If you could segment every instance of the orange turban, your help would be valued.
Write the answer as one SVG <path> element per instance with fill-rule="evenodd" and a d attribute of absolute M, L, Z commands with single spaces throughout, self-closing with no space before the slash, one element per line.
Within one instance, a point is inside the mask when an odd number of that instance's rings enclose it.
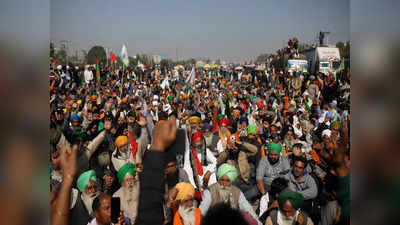
<path fill-rule="evenodd" d="M 127 102 L 127 98 L 126 97 L 122 99 L 122 102 L 125 103 Z"/>
<path fill-rule="evenodd" d="M 183 200 L 189 196 L 192 198 L 193 198 L 195 191 L 194 186 L 192 184 L 183 182 L 179 182 L 175 187 L 178 191 L 176 198 L 176 200 Z"/>
<path fill-rule="evenodd" d="M 233 114 L 238 115 L 240 115 L 240 110 L 236 109 L 234 109 L 233 112 Z"/>
<path fill-rule="evenodd" d="M 97 98 L 97 96 L 96 95 L 92 95 L 91 98 L 91 100 L 96 100 Z"/>
<path fill-rule="evenodd" d="M 128 143 L 128 137 L 126 136 L 119 136 L 115 141 L 116 146 L 119 147 Z"/>

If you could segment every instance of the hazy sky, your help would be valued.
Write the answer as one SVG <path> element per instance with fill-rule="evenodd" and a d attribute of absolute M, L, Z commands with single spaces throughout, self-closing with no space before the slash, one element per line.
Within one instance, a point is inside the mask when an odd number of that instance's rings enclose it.
<path fill-rule="evenodd" d="M 175 59 L 177 48 L 179 58 L 202 57 L 232 61 L 253 59 L 262 53 L 271 53 L 282 47 L 289 38 L 295 36 L 302 42 L 310 42 L 315 40 L 317 32 L 324 30 L 330 31 L 329 43 L 333 44 L 339 41 L 346 41 L 350 39 L 350 5 L 348 0 L 256 0 L 252 1 L 236 0 L 199 0 L 195 1 L 181 0 L 83 0 L 51 0 L 50 5 L 50 37 L 58 46 L 59 40 L 69 40 L 71 50 L 87 49 L 98 44 L 112 49 L 119 54 L 123 43 L 127 44 L 129 56 L 137 53 L 158 54 Z"/>

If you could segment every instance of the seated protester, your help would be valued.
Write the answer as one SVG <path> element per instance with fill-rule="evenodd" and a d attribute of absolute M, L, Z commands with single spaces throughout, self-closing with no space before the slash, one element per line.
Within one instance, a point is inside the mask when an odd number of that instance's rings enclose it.
<path fill-rule="evenodd" d="M 207 214 L 208 209 L 214 206 L 219 203 L 227 203 L 234 209 L 238 209 L 242 211 L 246 211 L 248 213 L 260 224 L 261 224 L 258 220 L 258 218 L 249 202 L 246 199 L 243 193 L 236 187 L 232 184 L 238 176 L 238 171 L 234 166 L 224 163 L 218 169 L 217 176 L 218 182 L 212 185 L 207 189 L 203 191 L 202 197 L 202 201 L 199 207 L 203 215 Z"/>
<path fill-rule="evenodd" d="M 294 130 L 292 126 L 288 126 L 283 129 L 283 143 L 282 154 L 285 158 L 286 157 L 288 156 L 288 152 L 293 148 L 293 146 L 296 142 L 297 141 L 295 137 Z"/>
<path fill-rule="evenodd" d="M 279 195 L 278 199 L 279 209 L 271 211 L 264 225 L 290 225 L 294 224 L 305 225 L 313 225 L 312 221 L 304 211 L 300 211 L 303 204 L 304 200 L 303 196 L 299 193 L 289 190 L 283 190 Z"/>
<path fill-rule="evenodd" d="M 269 197 L 270 197 L 268 209 L 260 216 L 260 221 L 264 224 L 271 211 L 275 209 L 279 209 L 278 198 L 280 193 L 284 190 L 288 189 L 288 180 L 284 179 L 286 178 L 278 177 L 273 180 L 271 184 L 271 189 L 269 193 Z"/>
<path fill-rule="evenodd" d="M 243 137 L 243 141 L 235 141 L 234 143 L 240 152 L 235 160 L 235 165 L 239 169 L 240 175 L 240 179 L 237 179 L 234 185 L 238 187 L 244 194 L 247 200 L 251 202 L 258 196 L 258 191 L 256 185 L 256 170 L 260 156 L 260 147 L 256 139 L 257 129 L 256 125 L 250 125 L 247 129 L 247 137 Z"/>
<path fill-rule="evenodd" d="M 212 153 L 205 145 L 203 136 L 201 132 L 195 132 L 191 138 L 191 146 L 185 150 L 184 161 L 184 168 L 189 177 L 190 182 L 200 191 L 207 187 L 209 185 L 216 183 L 215 173 L 216 171 L 217 161 Z"/>
<path fill-rule="evenodd" d="M 305 169 L 308 165 L 307 160 L 303 157 L 294 157 L 293 162 L 292 171 L 284 176 L 285 178 L 289 180 L 289 189 L 300 193 L 304 196 L 305 202 L 303 208 L 315 222 L 319 221 L 320 210 L 316 206 L 315 201 L 317 196 L 320 191 L 319 188 L 321 185 L 318 179 L 313 177 L 313 175 Z"/>
<path fill-rule="evenodd" d="M 307 165 L 307 160 L 303 157 L 295 157 L 293 160 L 293 164 L 291 172 L 283 176 L 288 180 L 289 180 L 289 189 L 298 192 L 302 194 L 305 200 L 309 200 L 313 199 L 317 196 L 318 192 L 317 184 L 316 183 L 314 179 L 305 169 Z"/>
<path fill-rule="evenodd" d="M 232 133 L 236 133 L 237 131 L 240 120 L 240 116 L 242 112 L 242 109 L 240 107 L 236 107 L 238 108 L 233 109 L 231 114 L 231 118 L 228 114 L 228 117 L 231 119 L 232 123 L 231 122 L 232 126 L 232 130 L 231 128 Z"/>
<path fill-rule="evenodd" d="M 202 130 L 204 137 L 206 145 L 207 148 L 210 149 L 214 156 L 217 157 L 218 153 L 217 151 L 213 151 L 212 144 L 213 135 L 212 132 L 212 128 L 210 124 L 204 122 Z"/>
<path fill-rule="evenodd" d="M 136 173 L 135 166 L 131 163 L 125 163 L 118 171 L 118 179 L 121 184 L 121 188 L 113 194 L 113 197 L 119 197 L 121 204 L 121 209 L 124 213 L 130 220 L 133 225 L 136 219 L 138 207 L 139 197 L 139 182 L 135 178 Z"/>
<path fill-rule="evenodd" d="M 108 194 L 112 196 L 120 187 L 120 185 L 116 179 L 114 174 L 111 170 L 107 169 L 106 169 L 102 178 L 103 183 L 102 188 L 102 192 Z"/>
<path fill-rule="evenodd" d="M 285 174 L 290 171 L 290 167 L 288 159 L 280 155 L 283 146 L 279 143 L 270 142 L 267 147 L 268 153 L 267 157 L 262 158 L 258 166 L 256 175 L 257 185 L 258 189 L 262 195 L 270 191 L 272 181 L 276 178 Z"/>
<path fill-rule="evenodd" d="M 242 137 L 247 137 L 248 133 L 247 135 L 248 119 L 248 118 L 244 116 L 242 118 L 241 116 L 238 127 L 236 134 L 237 133 L 240 139 Z"/>
<path fill-rule="evenodd" d="M 230 140 L 231 134 L 231 133 L 229 130 L 230 120 L 220 115 L 221 119 L 220 117 L 218 124 L 218 129 L 214 134 L 213 144 L 213 148 L 215 147 L 217 150 L 219 154 L 227 149 L 227 146 Z"/>
<path fill-rule="evenodd" d="M 86 225 L 114 225 L 111 220 L 111 198 L 109 195 L 102 193 L 94 199 L 93 204 L 93 211 L 95 218 L 89 223 Z M 128 218 L 124 217 L 124 213 L 122 212 L 121 211 L 121 215 L 118 219 L 118 223 L 116 225 L 127 225 L 131 224 Z"/>
<path fill-rule="evenodd" d="M 81 174 L 77 180 L 78 192 L 73 192 L 70 208 L 69 220 L 69 224 L 74 225 L 87 225 L 89 221 L 93 218 L 92 204 L 98 193 L 96 189 L 96 175 L 94 170 L 90 170 Z"/>
<path fill-rule="evenodd" d="M 177 184 L 181 182 L 183 182 L 190 183 L 189 178 L 185 170 L 179 166 L 177 164 L 176 159 L 171 157 L 168 161 L 169 161 L 166 166 L 165 171 L 164 177 L 165 183 L 165 188 L 164 199 L 166 203 L 168 199 L 168 194 L 171 189 Z"/>
<path fill-rule="evenodd" d="M 271 121 L 270 117 L 269 117 L 266 116 L 262 118 L 263 128 L 263 134 L 260 135 L 260 138 L 263 140 L 267 140 L 270 135 L 270 127 Z"/>
<path fill-rule="evenodd" d="M 174 206 L 172 214 L 173 214 L 172 225 L 201 225 L 201 210 L 195 207 L 194 202 L 194 197 L 195 191 L 194 186 L 189 183 L 180 182 L 170 191 L 168 201 L 168 206 Z"/>
<path fill-rule="evenodd" d="M 69 126 L 64 130 L 64 134 L 68 141 L 71 142 L 72 142 L 72 136 L 73 132 L 82 132 L 81 120 L 79 116 L 77 114 L 73 114 L 72 116 L 71 114 Z"/>

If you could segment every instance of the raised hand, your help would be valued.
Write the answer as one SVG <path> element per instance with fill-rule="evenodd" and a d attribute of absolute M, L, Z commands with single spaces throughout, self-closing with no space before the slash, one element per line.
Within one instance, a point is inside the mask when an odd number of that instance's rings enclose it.
<path fill-rule="evenodd" d="M 159 151 L 163 152 L 175 141 L 176 137 L 177 128 L 176 125 L 176 120 L 174 116 L 173 116 L 167 121 L 157 125 L 154 130 L 153 139 L 152 145 L 151 148 L 153 151 Z"/>
<path fill-rule="evenodd" d="M 73 145 L 75 146 L 71 147 L 66 146 L 65 148 L 61 149 L 60 158 L 60 166 L 62 170 L 63 176 L 63 180 L 68 179 L 73 179 L 77 172 L 77 157 L 78 145 Z"/>

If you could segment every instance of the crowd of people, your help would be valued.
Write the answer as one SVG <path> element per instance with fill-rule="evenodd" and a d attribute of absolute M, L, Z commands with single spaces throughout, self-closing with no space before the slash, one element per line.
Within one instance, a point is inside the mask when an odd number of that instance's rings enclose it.
<path fill-rule="evenodd" d="M 350 79 L 348 73 L 314 74 L 245 68 L 239 71 L 232 68 L 176 70 L 172 68 L 139 68 L 119 70 L 109 67 L 98 69 L 60 66 L 50 70 L 50 138 L 51 224 L 92 225 L 99 224 L 163 224 L 182 225 L 217 224 L 299 224 L 303 225 L 316 224 L 326 225 L 349 224 L 350 212 L 350 144 L 349 140 L 350 104 Z M 119 197 L 121 212 L 118 221 L 111 222 L 111 201 L 112 197 Z"/>

